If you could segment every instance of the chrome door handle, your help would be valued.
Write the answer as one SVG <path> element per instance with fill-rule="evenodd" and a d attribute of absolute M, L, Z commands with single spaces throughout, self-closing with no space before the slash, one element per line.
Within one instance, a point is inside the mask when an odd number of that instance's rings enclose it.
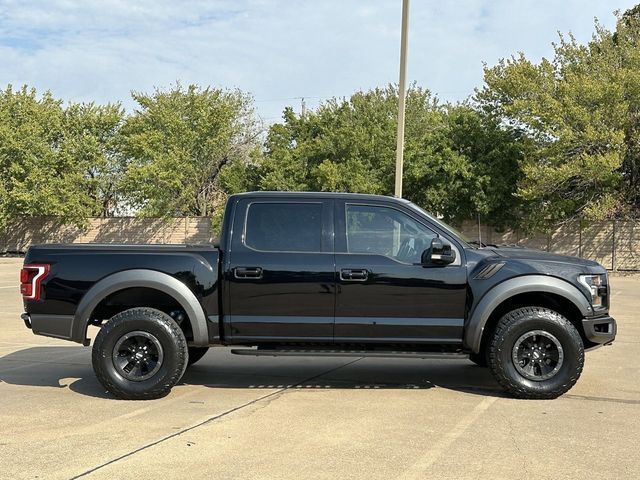
<path fill-rule="evenodd" d="M 369 273 L 367 269 L 341 269 L 340 276 L 341 280 L 348 281 L 367 281 Z"/>
<path fill-rule="evenodd" d="M 242 279 L 249 278 L 253 279 L 257 279 L 262 278 L 263 272 L 262 268 L 258 267 L 238 267 L 234 268 L 234 278 Z"/>

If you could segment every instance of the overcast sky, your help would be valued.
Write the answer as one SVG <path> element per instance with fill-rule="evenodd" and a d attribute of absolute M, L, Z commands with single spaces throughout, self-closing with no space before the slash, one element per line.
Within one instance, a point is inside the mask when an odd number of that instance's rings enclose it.
<path fill-rule="evenodd" d="M 176 82 L 239 88 L 254 95 L 258 112 L 268 124 L 279 119 L 284 105 L 294 105 L 297 111 L 303 96 L 311 108 L 328 96 L 349 96 L 352 92 L 398 81 L 401 0 L 307 0 L 216 0 L 190 1 L 130 0 L 75 1 L 69 0 L 0 0 L 0 84 L 28 84 L 40 90 L 50 89 L 57 97 L 74 101 L 121 101 L 128 110 L 135 106 L 130 97 L 130 90 L 149 91 L 155 86 L 164 87 Z M 558 32 L 572 32 L 582 42 L 589 40 L 593 31 L 594 17 L 611 29 L 615 24 L 614 10 L 630 8 L 637 0 L 411 0 L 408 78 L 433 91 L 443 100 L 462 100 L 482 83 L 482 61 L 490 65 L 521 50 L 533 60 L 550 55 Z"/>

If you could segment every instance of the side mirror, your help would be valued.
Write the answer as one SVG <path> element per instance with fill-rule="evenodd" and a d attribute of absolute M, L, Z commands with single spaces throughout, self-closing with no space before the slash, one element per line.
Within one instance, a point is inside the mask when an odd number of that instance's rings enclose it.
<path fill-rule="evenodd" d="M 430 247 L 423 252 L 421 262 L 424 265 L 438 265 L 442 266 L 450 264 L 454 262 L 456 258 L 455 250 L 453 250 L 450 243 L 438 237 L 432 239 Z"/>

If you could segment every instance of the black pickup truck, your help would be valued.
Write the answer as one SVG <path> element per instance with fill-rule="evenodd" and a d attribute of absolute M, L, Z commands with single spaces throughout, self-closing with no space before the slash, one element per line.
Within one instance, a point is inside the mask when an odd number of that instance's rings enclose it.
<path fill-rule="evenodd" d="M 25 309 L 22 319 L 34 333 L 88 344 L 88 325 L 100 326 L 92 350 L 92 363 L 99 381 L 115 396 L 127 399 L 149 399 L 165 396 L 180 379 L 187 367 L 200 359 L 212 345 L 236 346 L 232 353 L 255 355 L 331 355 L 469 359 L 481 366 L 488 366 L 499 383 L 512 395 L 522 398 L 554 398 L 570 390 L 583 370 L 584 351 L 614 341 L 617 322 L 608 315 L 610 294 L 606 270 L 596 262 L 525 249 L 470 244 L 455 230 L 406 200 L 372 195 L 317 193 L 258 192 L 235 195 L 228 198 L 219 245 L 189 246 L 40 245 L 29 248 L 20 277 Z"/>

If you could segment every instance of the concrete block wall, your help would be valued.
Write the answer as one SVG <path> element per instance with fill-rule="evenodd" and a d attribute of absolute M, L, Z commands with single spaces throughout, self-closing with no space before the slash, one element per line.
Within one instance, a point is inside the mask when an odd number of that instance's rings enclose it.
<path fill-rule="evenodd" d="M 616 221 L 615 236 L 616 243 L 615 256 L 615 264 L 618 269 L 623 270 L 640 270 L 640 225 L 635 221 Z"/>
<path fill-rule="evenodd" d="M 86 229 L 62 225 L 57 219 L 50 217 L 32 217 L 25 219 L 6 232 L 0 234 L 0 253 L 13 252 L 23 252 L 33 243 L 97 243 L 146 244 L 205 244 L 213 242 L 211 219 L 205 217 L 155 218 L 122 217 L 116 218 L 88 218 Z M 610 270 L 640 271 L 640 225 L 634 221 L 602 221 L 596 222 L 576 221 L 562 225 L 548 233 L 525 234 L 516 230 L 499 231 L 489 225 L 481 224 L 482 241 L 486 243 L 519 245 L 567 255 L 579 256 L 597 261 Z M 459 229 L 471 239 L 478 239 L 478 227 L 476 221 L 465 221 Z"/>
<path fill-rule="evenodd" d="M 33 217 L 24 219 L 12 228 L 0 234 L 0 252 L 24 252 L 31 244 L 44 243 L 84 243 L 155 244 L 205 244 L 214 241 L 210 219 L 205 217 L 185 217 L 168 219 L 156 218 L 123 217 L 111 218 L 89 218 L 85 228 L 62 225 L 57 219 L 50 217 Z"/>
<path fill-rule="evenodd" d="M 499 232 L 490 226 L 481 225 L 482 241 L 486 243 L 501 244 L 513 244 L 547 251 L 554 253 L 581 257 L 597 261 L 610 270 L 633 271 L 640 271 L 640 227 L 636 221 L 586 221 L 582 220 L 566 223 L 547 233 L 541 233 L 526 235 L 518 231 Z M 472 239 L 478 239 L 478 227 L 475 221 L 465 221 L 461 227 L 461 231 L 468 237 Z"/>

